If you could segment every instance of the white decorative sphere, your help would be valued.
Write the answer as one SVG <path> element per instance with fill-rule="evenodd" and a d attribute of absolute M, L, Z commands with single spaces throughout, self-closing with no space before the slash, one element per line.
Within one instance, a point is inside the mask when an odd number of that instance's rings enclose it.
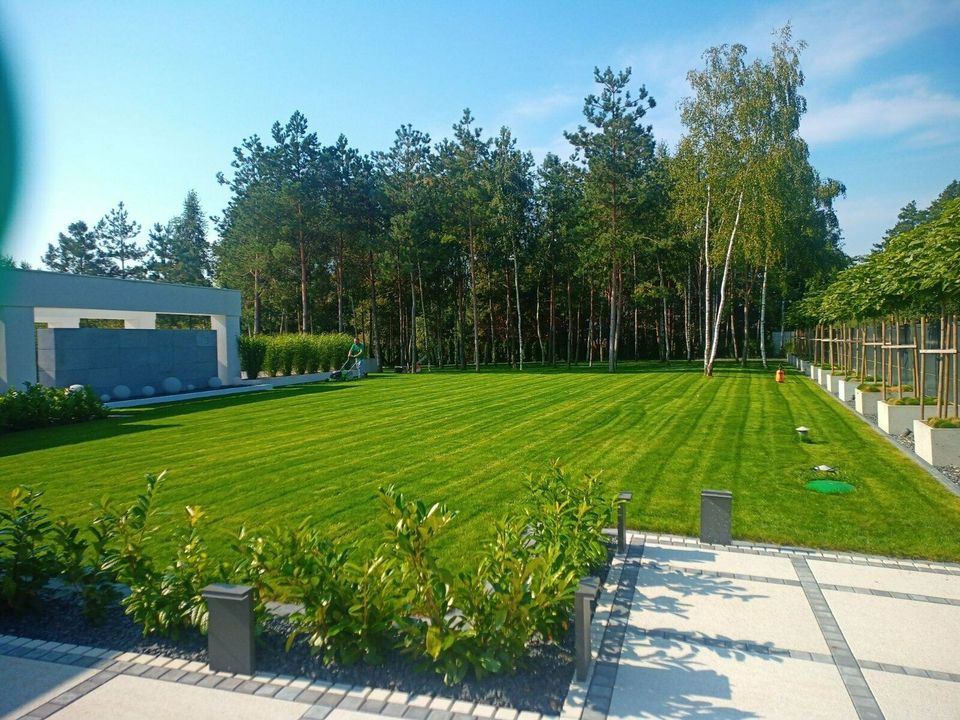
<path fill-rule="evenodd" d="M 191 392 L 195 390 L 195 386 L 192 384 L 187 384 L 186 389 L 186 391 Z"/>
<path fill-rule="evenodd" d="M 105 393 L 100 396 L 100 400 L 105 403 L 111 401 L 111 397 L 110 394 Z"/>
<path fill-rule="evenodd" d="M 125 400 L 129 398 L 131 394 L 130 387 L 121 384 L 114 387 L 112 394 L 113 398 L 117 400 Z"/>
<path fill-rule="evenodd" d="M 222 387 L 222 382 L 218 376 L 214 376 L 208 379 L 208 386 L 212 389 L 218 389 Z"/>
<path fill-rule="evenodd" d="M 85 386 L 78 384 L 73 384 L 68 387 L 69 392 L 79 392 L 83 390 Z"/>
<path fill-rule="evenodd" d="M 141 390 L 141 395 L 144 397 L 150 397 L 154 396 L 155 392 L 156 392 L 154 387 L 149 385 L 145 385 Z"/>
<path fill-rule="evenodd" d="M 168 377 L 162 381 L 162 387 L 165 393 L 171 394 L 180 392 L 182 388 L 182 383 L 177 377 Z"/>

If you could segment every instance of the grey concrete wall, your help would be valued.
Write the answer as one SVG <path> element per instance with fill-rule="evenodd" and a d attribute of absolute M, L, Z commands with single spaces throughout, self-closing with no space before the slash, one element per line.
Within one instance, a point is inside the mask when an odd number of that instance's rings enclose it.
<path fill-rule="evenodd" d="M 110 393 L 114 387 L 121 384 L 129 387 L 133 396 L 137 396 L 144 385 L 153 386 L 158 394 L 162 393 L 161 384 L 166 377 L 177 377 L 185 385 L 192 384 L 199 388 L 206 388 L 210 378 L 218 375 L 217 332 L 210 330 L 157 330 L 73 328 L 43 329 L 37 331 L 37 349 L 38 381 L 44 385 L 61 387 L 76 384 L 91 385 L 97 393 Z"/>

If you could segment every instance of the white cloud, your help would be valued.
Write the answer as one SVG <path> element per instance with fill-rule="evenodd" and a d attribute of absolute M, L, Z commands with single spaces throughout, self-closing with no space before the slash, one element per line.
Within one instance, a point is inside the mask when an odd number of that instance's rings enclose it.
<path fill-rule="evenodd" d="M 912 143 L 930 144 L 933 139 L 960 141 L 957 130 L 960 126 L 960 98 L 930 88 L 928 79 L 924 76 L 908 75 L 855 90 L 847 99 L 832 105 L 819 104 L 803 118 L 801 134 L 812 144 L 834 143 L 863 138 L 871 139 L 894 136 L 914 131 Z"/>
<path fill-rule="evenodd" d="M 565 112 L 583 103 L 583 97 L 579 97 L 571 93 L 555 92 L 549 94 L 521 99 L 505 110 L 504 116 L 517 122 L 528 121 L 536 121 L 553 116 L 559 112 Z"/>

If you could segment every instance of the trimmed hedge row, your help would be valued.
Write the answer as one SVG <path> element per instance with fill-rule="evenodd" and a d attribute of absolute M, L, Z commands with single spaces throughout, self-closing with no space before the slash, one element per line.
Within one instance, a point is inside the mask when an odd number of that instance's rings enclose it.
<path fill-rule="evenodd" d="M 464 570 L 461 557 L 450 566 L 436 554 L 435 543 L 457 516 L 441 504 L 428 505 L 405 496 L 392 487 L 379 489 L 385 523 L 382 542 L 375 549 L 329 538 L 325 526 L 307 521 L 298 526 L 239 531 L 231 558 L 217 564 L 210 558 L 204 538 L 205 514 L 197 506 L 186 506 L 186 525 L 159 524 L 155 499 L 164 476 L 147 476 L 147 489 L 129 507 L 103 500 L 96 519 L 85 529 L 62 520 L 53 523 L 40 500 L 41 493 L 24 487 L 15 489 L 0 508 L 0 609 L 23 610 L 42 601 L 41 590 L 55 576 L 78 591 L 86 615 L 96 621 L 119 596 L 114 583 L 122 583 L 131 590 L 119 602 L 144 632 L 175 636 L 187 628 L 207 629 L 207 607 L 200 590 L 210 582 L 252 584 L 256 593 L 258 622 L 267 621 L 266 601 L 275 597 L 302 605 L 288 618 L 293 628 L 287 647 L 299 636 L 324 663 L 379 663 L 395 648 L 408 655 L 418 667 L 430 667 L 451 684 L 471 673 L 476 676 L 512 671 L 522 662 L 533 639 L 549 642 L 561 637 L 567 628 L 579 579 L 608 561 L 608 546 L 602 530 L 613 520 L 614 499 L 597 476 L 574 482 L 555 464 L 550 474 L 530 479 L 520 502 L 506 508 L 487 539 L 479 546 L 476 564 Z M 153 555 L 161 531 L 177 545 L 174 553 Z"/>
<path fill-rule="evenodd" d="M 314 335 L 302 334 L 241 336 L 239 340 L 241 367 L 247 374 L 247 378 L 255 378 L 263 371 L 269 376 L 313 373 L 331 371 L 339 367 L 345 361 L 353 339 L 344 333 L 323 333 Z"/>
<path fill-rule="evenodd" d="M 0 396 L 0 433 L 56 425 L 76 423 L 109 416 L 109 411 L 90 387 L 72 391 L 66 388 L 53 388 L 25 382 L 26 390 L 10 388 Z"/>

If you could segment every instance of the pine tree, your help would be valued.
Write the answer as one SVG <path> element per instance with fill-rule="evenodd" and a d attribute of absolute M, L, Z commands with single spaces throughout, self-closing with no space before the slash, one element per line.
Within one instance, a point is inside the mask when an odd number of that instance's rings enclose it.
<path fill-rule="evenodd" d="M 207 224 L 197 194 L 194 190 L 190 190 L 185 199 L 182 213 L 167 225 L 174 263 L 168 272 L 167 281 L 195 285 L 210 285 L 210 249 L 207 237 Z"/>
<path fill-rule="evenodd" d="M 68 225 L 67 234 L 59 233 L 57 245 L 48 244 L 48 248 L 42 257 L 42 261 L 49 270 L 67 273 L 89 275 L 109 275 L 110 263 L 109 259 L 104 257 L 97 243 L 96 233 L 90 230 L 85 222 L 79 220 Z"/>
<path fill-rule="evenodd" d="M 122 201 L 97 223 L 94 232 L 102 248 L 103 256 L 117 262 L 110 270 L 110 274 L 125 278 L 143 278 L 145 270 L 139 263 L 147 252 L 136 244 L 135 239 L 141 230 L 141 225 L 135 221 L 130 221 L 128 212 Z"/>

